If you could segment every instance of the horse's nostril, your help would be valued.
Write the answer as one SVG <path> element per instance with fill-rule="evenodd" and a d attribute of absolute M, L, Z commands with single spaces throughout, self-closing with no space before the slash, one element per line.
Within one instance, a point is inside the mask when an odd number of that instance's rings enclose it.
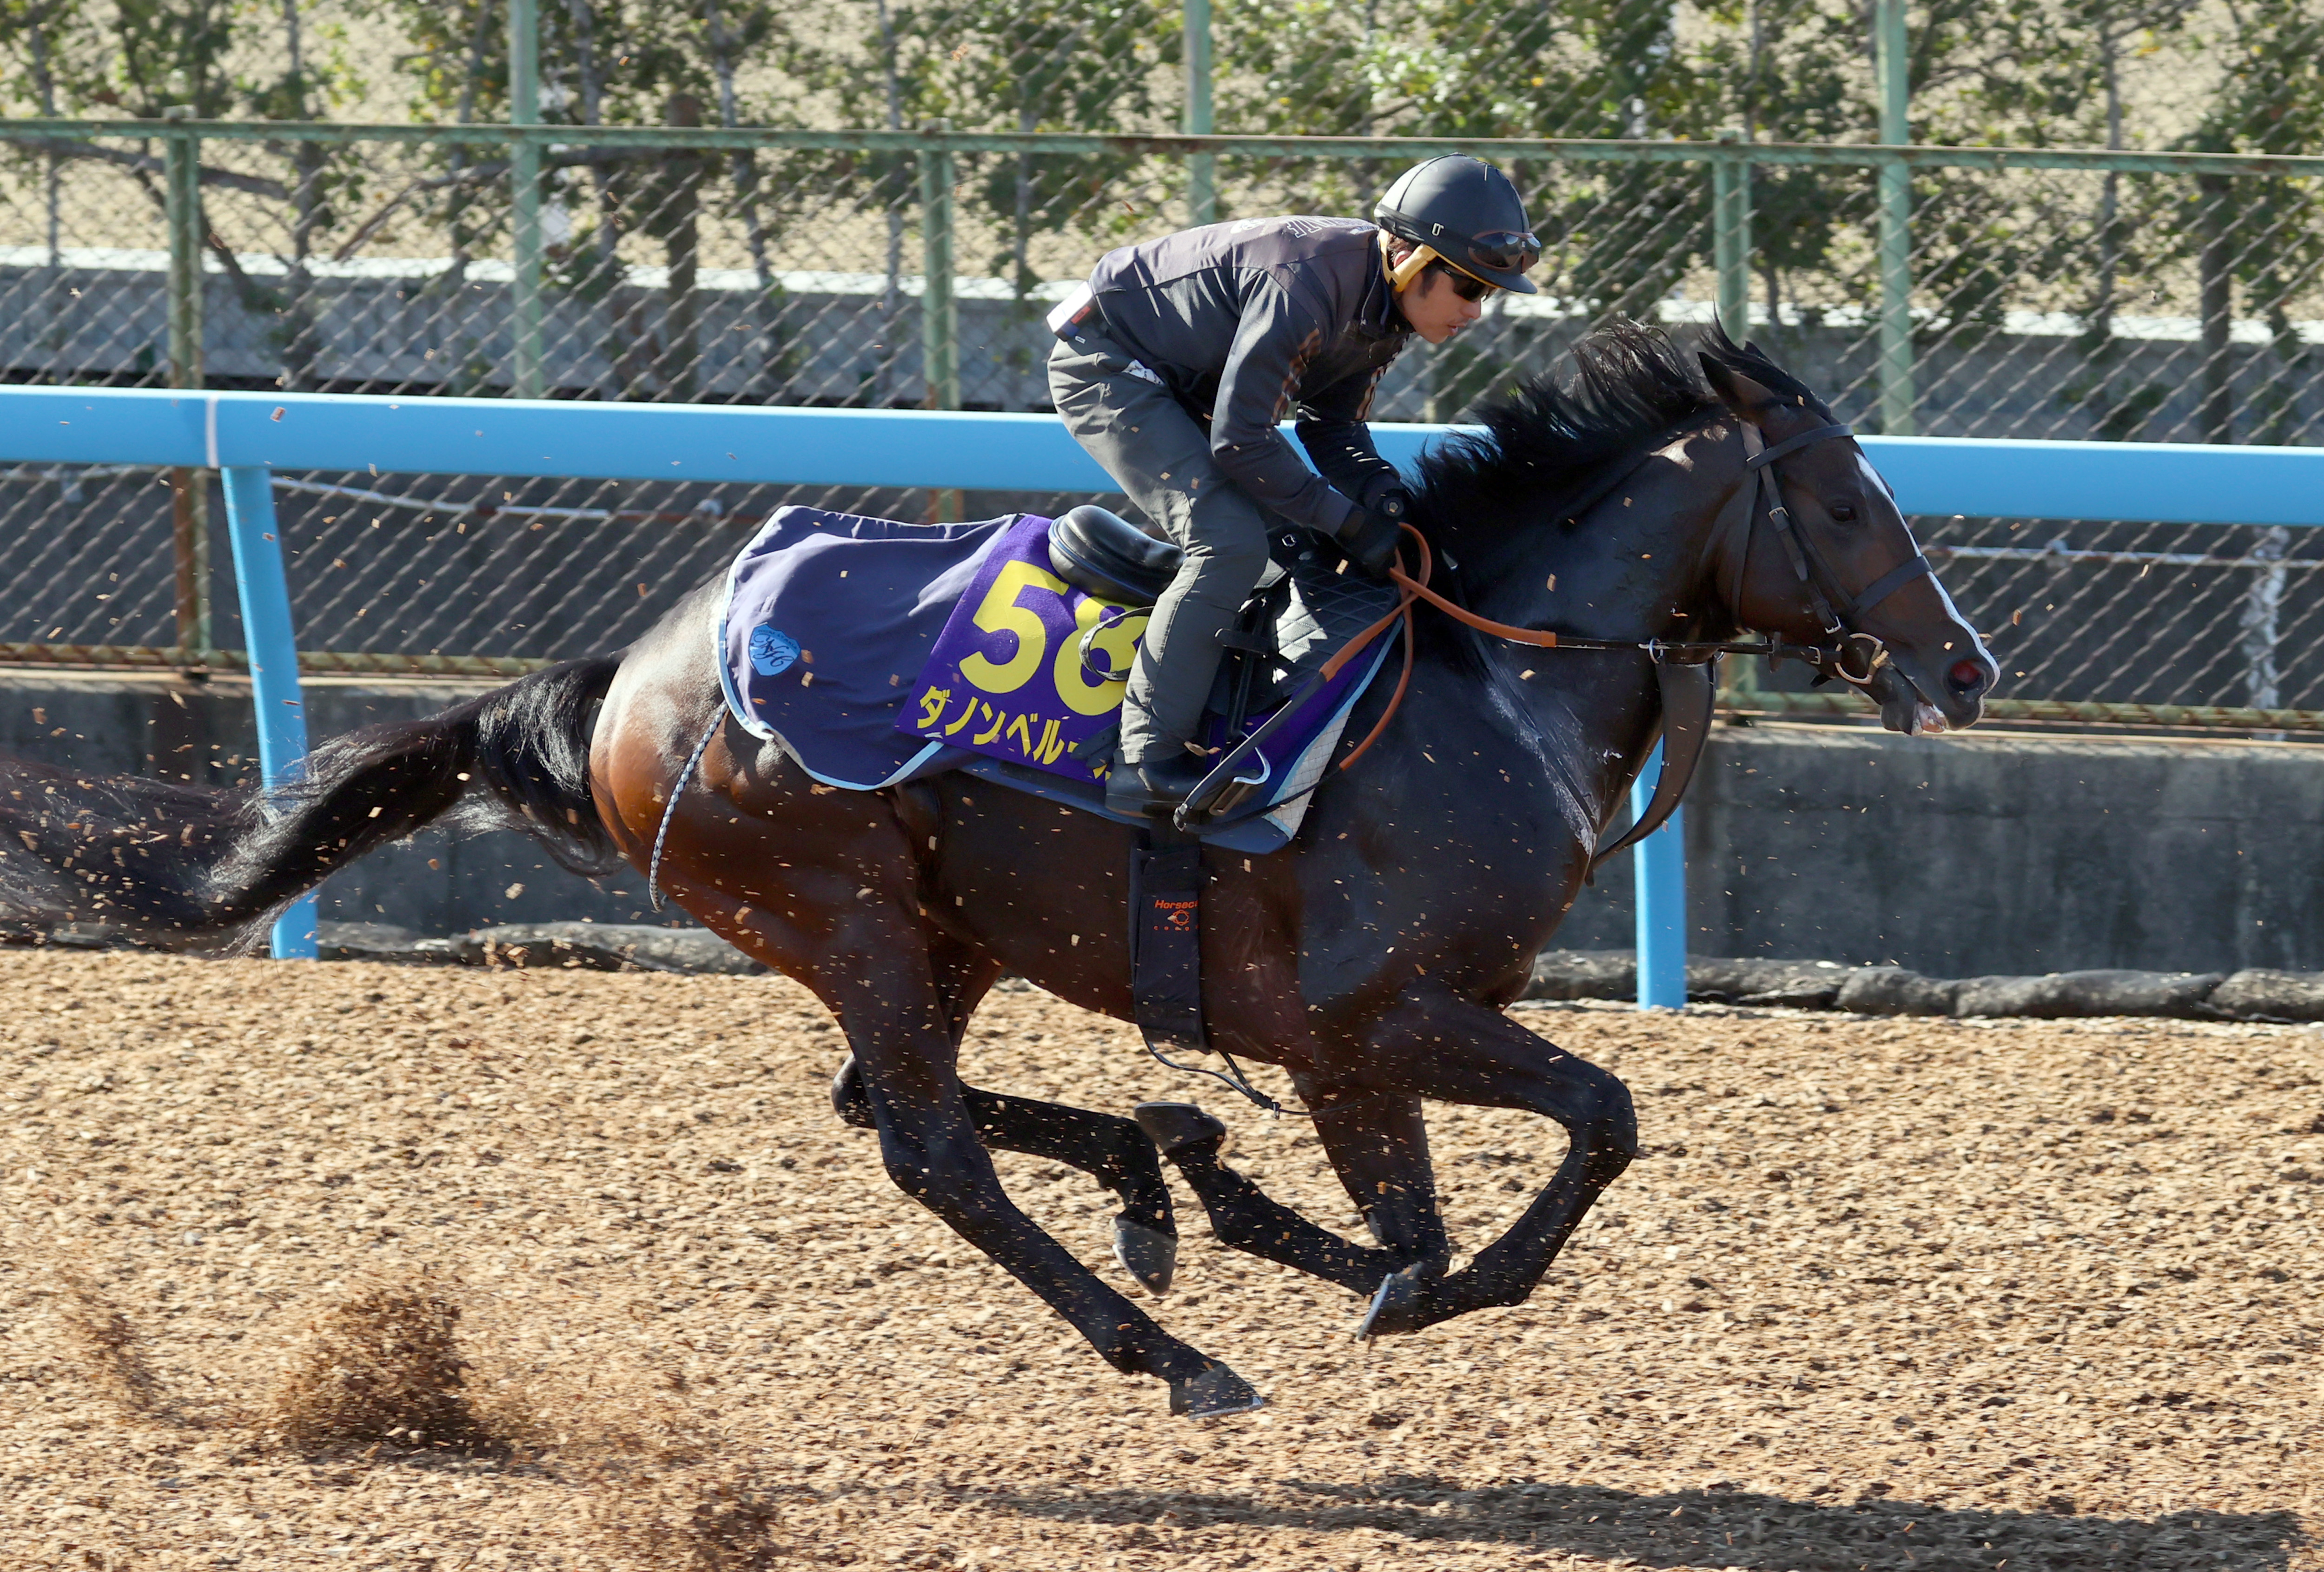
<path fill-rule="evenodd" d="M 1984 670 L 1976 662 L 1965 658 L 1952 665 L 1948 674 L 1949 684 L 1957 691 L 1965 694 L 1983 685 L 1985 679 Z"/>

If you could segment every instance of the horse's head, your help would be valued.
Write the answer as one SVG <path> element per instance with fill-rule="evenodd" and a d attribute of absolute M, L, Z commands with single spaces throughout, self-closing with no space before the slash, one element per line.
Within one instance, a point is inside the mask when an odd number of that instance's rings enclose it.
<path fill-rule="evenodd" d="M 1830 645 L 1846 635 L 1869 637 L 1886 656 L 1858 650 L 1850 676 L 1880 703 L 1888 729 L 1915 733 L 1975 724 L 1998 674 L 1995 662 L 1924 561 L 1890 490 L 1853 439 L 1803 388 L 1773 388 L 1743 368 L 1750 361 L 1775 374 L 1752 345 L 1738 352 L 1720 336 L 1698 357 L 1711 387 L 1730 411 L 1750 428 L 1745 446 L 1774 457 L 1772 488 L 1749 476 L 1734 507 L 1751 509 L 1718 545 L 1718 570 L 1734 616 L 1743 626 L 1796 643 Z M 1788 519 L 1773 515 L 1777 501 Z"/>

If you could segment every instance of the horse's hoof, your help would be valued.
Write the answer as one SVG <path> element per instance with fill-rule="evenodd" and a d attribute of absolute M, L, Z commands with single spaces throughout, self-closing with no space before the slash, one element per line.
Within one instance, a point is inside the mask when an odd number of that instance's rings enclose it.
<path fill-rule="evenodd" d="M 1149 1102 L 1138 1105 L 1133 1110 L 1134 1118 L 1164 1155 L 1171 1155 L 1182 1150 L 1225 1136 L 1228 1128 L 1219 1120 L 1191 1103 Z"/>
<path fill-rule="evenodd" d="M 1418 1330 L 1425 1323 L 1419 1319 L 1422 1311 L 1426 1308 L 1432 1285 L 1440 1278 L 1434 1263 L 1424 1262 L 1388 1276 L 1376 1292 L 1354 1335 L 1358 1340 Z"/>
<path fill-rule="evenodd" d="M 1264 1408 L 1266 1401 L 1248 1384 L 1223 1364 L 1214 1365 L 1191 1379 L 1171 1383 L 1170 1409 L 1171 1413 L 1204 1420 Z"/>
<path fill-rule="evenodd" d="M 1178 1244 L 1176 1236 L 1154 1229 L 1123 1216 L 1116 1216 L 1113 1224 L 1113 1250 L 1119 1263 L 1134 1280 L 1156 1296 L 1167 1292 L 1174 1279 Z"/>

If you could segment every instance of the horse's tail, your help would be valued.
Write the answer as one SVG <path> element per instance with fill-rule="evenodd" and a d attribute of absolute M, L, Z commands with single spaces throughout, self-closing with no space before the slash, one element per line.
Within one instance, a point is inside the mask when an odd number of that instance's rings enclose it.
<path fill-rule="evenodd" d="M 595 712 L 621 660 L 606 656 L 561 663 L 421 721 L 378 723 L 329 741 L 306 758 L 300 780 L 281 791 L 206 788 L 129 777 L 81 774 L 0 755 L 0 906 L 19 915 L 97 923 L 155 942 L 206 946 L 251 942 L 265 921 L 338 867 L 423 827 L 464 804 L 490 819 L 517 818 L 562 864 L 581 872 L 602 871 L 614 860 L 614 845 L 591 795 L 587 763 Z"/>

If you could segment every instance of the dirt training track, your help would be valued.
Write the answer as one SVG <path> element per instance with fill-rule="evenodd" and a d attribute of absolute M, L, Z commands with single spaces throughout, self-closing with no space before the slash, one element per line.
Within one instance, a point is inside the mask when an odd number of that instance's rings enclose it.
<path fill-rule="evenodd" d="M 2314 1567 L 2324 1181 L 2324 1033 L 2153 1022 L 1895 1022 L 1737 1011 L 1657 1018 L 1597 1006 L 1527 1010 L 1537 1030 L 1623 1075 L 1637 1095 L 1646 1147 L 1532 1302 L 1364 1348 L 1347 1340 L 1360 1307 L 1337 1291 L 1217 1248 L 1181 1193 L 1185 1252 L 1164 1322 L 1258 1383 L 1272 1407 L 1206 1428 L 1167 1418 L 1163 1386 L 1112 1375 L 1049 1313 L 888 1184 L 872 1136 L 841 1126 L 825 1100 L 841 1040 L 813 1000 L 779 979 L 321 966 L 0 952 L 0 1567 L 453 1568 L 477 1567 L 1435 1567 L 2174 1568 Z M 1332 1227 L 1354 1224 L 1311 1138 L 1154 1067 L 1126 1029 L 1025 988 L 996 993 L 979 1016 L 965 1062 L 982 1084 L 1119 1111 L 1147 1097 L 1196 1097 L 1231 1122 L 1246 1171 Z M 454 1308 L 475 1446 L 411 1448 L 396 1437 L 293 1447 L 328 1323 L 410 1282 Z M 1431 1109 L 1455 1239 L 1480 1244 L 1530 1198 L 1562 1148 L 1551 1126 L 1517 1115 Z M 1108 1198 L 1078 1173 L 1003 1155 L 1010 1194 L 1103 1269 Z"/>

